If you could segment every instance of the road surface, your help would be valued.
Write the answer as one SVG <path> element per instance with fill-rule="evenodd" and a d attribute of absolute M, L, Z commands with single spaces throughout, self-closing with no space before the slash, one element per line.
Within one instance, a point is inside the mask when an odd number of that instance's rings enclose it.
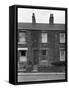
<path fill-rule="evenodd" d="M 36 81 L 49 80 L 56 80 L 65 79 L 65 73 L 18 73 L 18 82 L 23 82 L 32 81 Z"/>

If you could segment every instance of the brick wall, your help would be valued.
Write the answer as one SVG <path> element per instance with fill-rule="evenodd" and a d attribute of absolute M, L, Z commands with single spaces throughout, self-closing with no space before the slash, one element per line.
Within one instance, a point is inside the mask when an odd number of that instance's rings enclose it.
<path fill-rule="evenodd" d="M 26 42 L 28 42 L 24 45 L 18 45 L 18 47 L 24 47 L 22 48 L 27 47 L 28 48 L 27 57 L 27 62 L 28 64 L 32 63 L 33 65 L 34 60 L 33 62 L 34 58 L 34 55 L 33 50 L 36 49 L 38 50 L 38 54 L 37 52 L 38 56 L 37 54 L 38 58 L 37 56 L 39 63 L 43 57 L 41 55 L 41 49 L 43 48 L 47 48 L 48 53 L 46 57 L 45 56 L 46 60 L 48 59 L 49 64 L 50 62 L 59 61 L 60 59 L 59 52 L 59 48 L 65 48 L 65 44 L 60 44 L 59 39 L 59 33 L 64 32 L 63 30 L 47 30 L 49 31 L 45 30 L 47 31 L 33 30 L 27 30 L 25 31 L 26 33 Z M 41 33 L 44 32 L 48 33 L 48 43 L 41 43 Z"/>

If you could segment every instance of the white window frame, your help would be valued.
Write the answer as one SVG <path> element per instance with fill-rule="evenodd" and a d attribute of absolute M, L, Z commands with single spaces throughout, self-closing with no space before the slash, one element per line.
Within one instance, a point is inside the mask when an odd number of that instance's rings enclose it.
<path fill-rule="evenodd" d="M 41 35 L 41 42 L 44 43 L 48 43 L 48 33 L 46 32 L 42 32 Z"/>
<path fill-rule="evenodd" d="M 24 50 L 25 51 L 26 49 L 26 56 L 21 56 L 21 55 L 20 53 L 19 58 L 21 58 L 26 59 L 26 61 L 24 60 L 19 61 L 22 62 L 27 62 L 27 55 L 28 48 L 18 48 L 18 51 L 23 51 Z"/>
<path fill-rule="evenodd" d="M 65 43 L 65 33 L 60 33 L 60 43 Z M 63 37 L 62 39 L 62 35 L 64 35 Z"/>
<path fill-rule="evenodd" d="M 20 34 L 24 34 L 23 39 L 23 41 L 20 41 L 20 35 L 19 38 L 18 44 L 26 44 L 26 33 L 24 32 L 19 32 L 19 34 L 22 33 Z M 21 39 L 22 39 L 22 38 L 21 37 Z"/>

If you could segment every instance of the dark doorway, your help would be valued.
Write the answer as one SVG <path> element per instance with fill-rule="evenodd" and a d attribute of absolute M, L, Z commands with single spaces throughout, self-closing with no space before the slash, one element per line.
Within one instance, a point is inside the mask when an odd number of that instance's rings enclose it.
<path fill-rule="evenodd" d="M 39 60 L 39 55 L 38 57 L 39 51 L 38 49 L 33 49 L 33 64 L 36 65 L 38 64 Z"/>

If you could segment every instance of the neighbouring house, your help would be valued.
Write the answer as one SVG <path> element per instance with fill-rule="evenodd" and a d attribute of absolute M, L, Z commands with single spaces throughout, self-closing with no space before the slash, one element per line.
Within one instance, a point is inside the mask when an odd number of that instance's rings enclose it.
<path fill-rule="evenodd" d="M 49 23 L 39 23 L 35 22 L 37 21 L 35 17 L 35 15 L 33 12 L 32 17 L 32 23 L 18 23 L 18 70 L 25 71 L 30 68 L 31 70 L 29 71 L 42 71 L 43 69 L 43 72 L 46 68 L 46 71 L 49 71 L 51 67 L 52 70 L 50 71 L 57 71 L 57 70 L 60 71 L 60 68 L 59 67 L 61 67 L 61 71 L 64 71 L 65 66 L 61 64 L 65 62 L 65 24 L 61 24 L 57 23 L 59 24 L 54 23 L 54 18 L 55 18 L 53 14 L 50 14 L 49 21 Z M 57 69 L 58 66 L 59 69 Z M 53 70 L 54 68 L 55 70 Z"/>

